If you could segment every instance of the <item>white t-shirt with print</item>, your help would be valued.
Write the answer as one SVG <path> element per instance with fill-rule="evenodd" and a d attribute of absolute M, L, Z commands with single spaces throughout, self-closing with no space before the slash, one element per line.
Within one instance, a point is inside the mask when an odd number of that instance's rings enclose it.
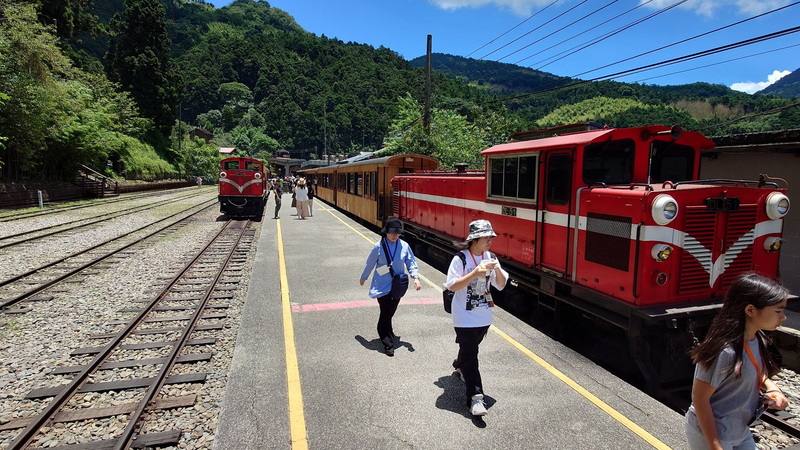
<path fill-rule="evenodd" d="M 452 304 L 452 312 L 454 327 L 463 328 L 481 327 L 491 325 L 494 313 L 488 303 L 491 298 L 491 293 L 488 285 L 489 283 L 497 289 L 502 290 L 506 285 L 500 286 L 497 283 L 495 270 L 491 272 L 488 283 L 486 278 L 473 279 L 466 288 L 455 292 Z M 490 259 L 489 251 L 479 256 L 471 255 L 468 249 L 462 252 L 466 258 L 466 267 L 458 255 L 454 256 L 449 268 L 445 285 L 447 289 L 466 274 L 470 272 L 485 259 Z M 508 281 L 508 273 L 500 267 L 499 260 L 497 266 Z M 468 299 L 472 305 L 472 309 L 467 311 L 467 303 Z"/>

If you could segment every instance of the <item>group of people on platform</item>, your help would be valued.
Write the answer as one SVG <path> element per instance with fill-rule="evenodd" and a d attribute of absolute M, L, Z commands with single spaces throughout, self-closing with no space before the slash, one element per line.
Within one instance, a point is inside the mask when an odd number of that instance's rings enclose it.
<path fill-rule="evenodd" d="M 270 180 L 267 195 L 267 202 L 271 193 L 275 200 L 274 219 L 278 219 L 281 206 L 283 193 L 290 189 L 292 193 L 292 207 L 296 208 L 296 215 L 300 220 L 304 220 L 308 217 L 313 217 L 313 201 L 316 195 L 316 189 L 315 182 L 309 182 L 303 177 L 296 178 L 292 177 L 284 179 L 276 179 Z"/>
<path fill-rule="evenodd" d="M 786 318 L 784 312 L 790 293 L 776 282 L 756 274 L 747 274 L 732 282 L 721 309 L 713 320 L 704 340 L 692 349 L 690 355 L 695 365 L 691 408 L 686 412 L 685 430 L 689 447 L 693 450 L 756 450 L 756 445 L 750 427 L 766 409 L 784 410 L 788 405 L 788 399 L 772 379 L 780 369 L 776 358 L 777 350 L 765 332 L 777 329 Z M 473 417 L 487 414 L 478 360 L 479 347 L 493 321 L 494 302 L 491 296 L 491 286 L 501 291 L 506 285 L 509 275 L 490 251 L 492 240 L 497 236 L 488 220 L 475 220 L 469 224 L 468 234 L 450 263 L 444 288 L 452 292 L 451 310 L 458 353 L 452 364 L 455 373 L 464 383 L 468 408 Z M 419 270 L 411 246 L 399 236 L 403 231 L 402 221 L 390 217 L 385 223 L 380 241 L 371 249 L 359 280 L 362 286 L 372 277 L 369 296 L 377 300 L 380 310 L 377 327 L 378 335 L 386 355 L 393 356 L 395 345 L 399 340 L 392 326 L 392 320 L 411 277 L 416 291 L 421 289 Z"/>

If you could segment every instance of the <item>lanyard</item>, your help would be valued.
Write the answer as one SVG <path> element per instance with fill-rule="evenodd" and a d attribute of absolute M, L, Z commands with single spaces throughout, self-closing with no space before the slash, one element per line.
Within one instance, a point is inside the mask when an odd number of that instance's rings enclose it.
<path fill-rule="evenodd" d="M 745 340 L 743 344 L 744 349 L 747 354 L 749 360 L 756 370 L 757 372 L 756 386 L 756 390 L 759 391 L 763 382 L 762 375 L 762 365 L 757 363 L 755 357 L 752 352 L 748 343 Z"/>
<path fill-rule="evenodd" d="M 397 250 L 397 247 L 399 243 L 399 240 L 394 243 L 394 251 L 390 251 L 389 247 L 389 243 L 388 238 L 386 241 L 385 239 L 386 245 L 386 249 L 390 260 L 388 263 L 389 266 L 394 261 Z"/>

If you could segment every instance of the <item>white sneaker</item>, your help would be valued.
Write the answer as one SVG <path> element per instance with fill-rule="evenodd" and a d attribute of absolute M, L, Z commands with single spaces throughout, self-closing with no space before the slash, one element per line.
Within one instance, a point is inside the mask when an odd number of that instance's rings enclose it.
<path fill-rule="evenodd" d="M 473 416 L 485 416 L 488 412 L 484 404 L 483 399 L 483 394 L 476 394 L 471 397 L 471 406 L 470 411 Z"/>

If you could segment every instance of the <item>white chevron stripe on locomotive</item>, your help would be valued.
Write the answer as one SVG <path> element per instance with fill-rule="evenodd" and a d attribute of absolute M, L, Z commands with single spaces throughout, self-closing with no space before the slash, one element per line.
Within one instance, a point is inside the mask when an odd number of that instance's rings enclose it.
<path fill-rule="evenodd" d="M 709 275 L 709 286 L 713 287 L 717 280 L 744 250 L 760 237 L 770 234 L 782 233 L 783 219 L 762 221 L 740 237 L 726 252 L 720 255 L 713 261 L 712 251 L 706 248 L 692 236 L 680 230 L 665 226 L 641 225 L 639 231 L 639 240 L 643 242 L 663 242 L 680 248 L 690 253 L 700 264 Z M 485 212 L 491 214 L 502 215 L 502 205 L 476 200 L 461 199 L 406 191 L 401 191 L 400 196 L 413 199 Z M 517 207 L 517 214 L 516 218 L 524 220 L 566 227 L 570 224 L 575 224 L 575 215 Z M 587 216 L 580 216 L 578 226 L 580 230 L 586 230 Z M 630 239 L 635 240 L 637 236 L 637 226 L 632 226 Z"/>
<path fill-rule="evenodd" d="M 219 181 L 229 184 L 233 186 L 241 193 L 249 186 L 254 184 L 258 184 L 262 183 L 262 179 L 256 179 L 250 180 L 242 185 L 239 184 L 229 179 L 225 178 L 220 178 Z"/>

